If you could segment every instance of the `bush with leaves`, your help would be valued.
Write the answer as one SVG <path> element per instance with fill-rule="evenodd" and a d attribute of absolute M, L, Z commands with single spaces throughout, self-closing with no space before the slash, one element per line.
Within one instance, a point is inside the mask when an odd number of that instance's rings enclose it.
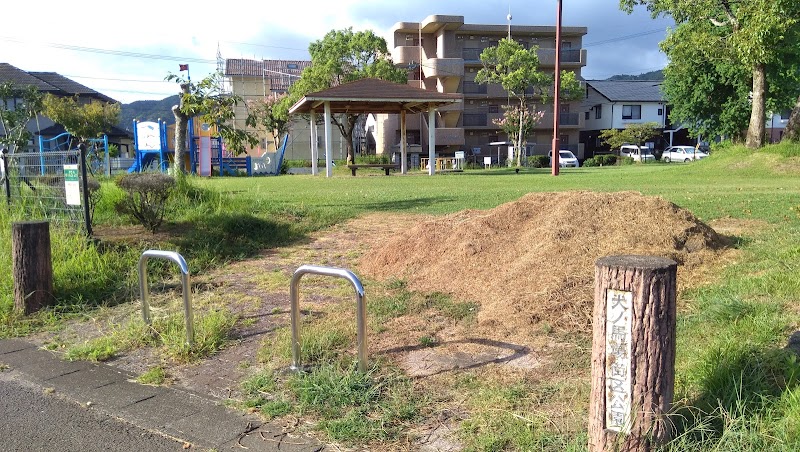
<path fill-rule="evenodd" d="M 599 165 L 595 157 L 591 157 L 593 158 L 586 158 L 588 159 L 584 160 L 583 165 L 585 167 L 594 167 L 599 166 Z"/>
<path fill-rule="evenodd" d="M 535 155 L 527 158 L 527 165 L 531 167 L 538 168 L 542 168 L 549 167 L 550 163 L 550 157 L 543 155 Z"/>
<path fill-rule="evenodd" d="M 126 192 L 126 197 L 115 205 L 117 212 L 131 216 L 137 220 L 147 229 L 155 233 L 162 223 L 166 207 L 166 203 L 175 184 L 175 179 L 171 176 L 159 173 L 152 174 L 148 173 L 129 174 L 117 179 L 116 184 Z"/>

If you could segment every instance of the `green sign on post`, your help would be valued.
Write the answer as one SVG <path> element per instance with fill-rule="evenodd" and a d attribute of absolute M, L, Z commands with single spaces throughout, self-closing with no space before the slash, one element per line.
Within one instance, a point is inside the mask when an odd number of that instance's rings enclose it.
<path fill-rule="evenodd" d="M 64 177 L 65 183 L 66 203 L 69 205 L 73 205 L 80 206 L 81 204 L 80 187 L 78 165 L 76 164 L 69 165 L 64 165 Z"/>

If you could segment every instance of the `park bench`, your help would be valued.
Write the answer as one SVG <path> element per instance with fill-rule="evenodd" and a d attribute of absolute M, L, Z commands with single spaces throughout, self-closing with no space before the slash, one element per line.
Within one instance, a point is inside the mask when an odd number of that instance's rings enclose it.
<path fill-rule="evenodd" d="M 385 175 L 388 176 L 391 169 L 395 169 L 395 170 L 399 169 L 399 164 L 351 164 L 346 166 L 351 170 L 352 176 L 356 176 L 357 169 L 362 168 L 380 168 L 384 169 Z"/>

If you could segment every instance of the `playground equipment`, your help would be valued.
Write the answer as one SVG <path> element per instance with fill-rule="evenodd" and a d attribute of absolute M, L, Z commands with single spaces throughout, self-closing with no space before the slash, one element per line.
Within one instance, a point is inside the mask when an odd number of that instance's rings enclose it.
<path fill-rule="evenodd" d="M 167 154 L 171 152 L 167 146 L 166 123 L 159 118 L 158 122 L 146 121 L 133 121 L 134 137 L 134 148 L 135 156 L 133 165 L 128 169 L 128 173 L 140 172 L 149 166 L 158 158 L 160 171 L 166 172 L 168 165 L 168 161 Z"/>
<path fill-rule="evenodd" d="M 111 173 L 111 169 L 109 149 L 107 136 L 105 134 L 100 138 L 86 140 L 87 158 L 87 166 L 90 173 L 94 174 L 103 173 L 106 177 L 110 177 Z M 48 156 L 48 152 L 64 152 L 69 151 L 73 143 L 73 137 L 69 132 L 65 132 L 47 140 L 39 135 L 38 143 L 39 145 L 40 175 L 45 175 L 47 165 L 61 164 L 52 160 L 64 158 L 61 154 Z"/>
<path fill-rule="evenodd" d="M 280 147 L 274 152 L 266 152 L 260 157 L 247 156 L 243 157 L 226 156 L 223 139 L 214 136 L 214 127 L 202 123 L 199 128 L 194 128 L 194 121 L 190 120 L 188 132 L 188 168 L 191 173 L 203 176 L 211 176 L 213 167 L 217 167 L 220 175 L 237 175 L 243 170 L 247 176 L 258 175 L 279 175 L 288 141 L 288 133 L 284 138 Z M 127 173 L 140 172 L 157 162 L 160 171 L 165 172 L 169 166 L 170 154 L 174 154 L 174 150 L 168 147 L 166 122 L 160 120 L 143 122 L 134 121 L 134 146 L 135 158 Z"/>

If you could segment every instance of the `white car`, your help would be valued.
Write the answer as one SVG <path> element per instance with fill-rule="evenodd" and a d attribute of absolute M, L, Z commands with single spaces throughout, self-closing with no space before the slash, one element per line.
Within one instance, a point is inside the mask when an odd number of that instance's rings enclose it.
<path fill-rule="evenodd" d="M 651 161 L 655 161 L 655 157 L 651 152 L 649 148 L 645 146 L 627 145 L 622 145 L 618 154 L 622 157 L 631 157 L 635 161 L 644 162 Z"/>
<path fill-rule="evenodd" d="M 695 148 L 691 146 L 671 146 L 664 150 L 662 157 L 663 162 L 687 162 L 695 160 L 699 160 L 708 157 L 707 153 Z"/>
<path fill-rule="evenodd" d="M 575 155 L 571 151 L 567 150 L 559 150 L 559 167 L 579 167 L 580 165 L 579 161 Z M 552 158 L 552 151 L 548 153 L 548 157 Z"/>

